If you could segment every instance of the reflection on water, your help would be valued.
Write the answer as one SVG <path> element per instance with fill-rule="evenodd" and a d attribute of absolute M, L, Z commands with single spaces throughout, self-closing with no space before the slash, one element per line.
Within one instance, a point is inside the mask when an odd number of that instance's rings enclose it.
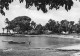
<path fill-rule="evenodd" d="M 4 43 L 1 41 L 6 39 L 1 37 L 0 38 L 0 47 L 1 49 L 5 48 L 5 43 Z"/>
<path fill-rule="evenodd" d="M 40 37 L 42 38 L 38 37 L 9 37 L 5 36 L 7 37 L 3 36 L 0 36 L 0 48 L 17 48 L 15 49 L 19 48 L 17 49 L 21 48 L 19 49 L 24 48 L 26 48 L 31 47 L 29 48 L 34 47 L 32 48 L 41 47 L 47 47 L 48 45 L 47 46 L 45 37 Z M 7 42 L 2 42 L 6 40 L 12 40 L 16 42 L 27 42 L 24 44 L 10 44 Z"/>
<path fill-rule="evenodd" d="M 80 42 L 79 40 L 67 39 L 66 37 L 65 39 L 63 38 L 64 39 L 60 38 L 53 37 L 55 38 L 49 37 L 12 37 L 0 36 L 0 48 L 11 48 L 22 49 L 26 48 L 30 47 L 28 48 L 33 47 L 51 47 L 56 48 L 61 46 L 65 46 L 73 44 L 79 44 Z M 26 44 L 10 44 L 6 42 L 1 42 L 4 40 L 11 40 L 19 42 L 24 42 L 25 40 Z M 30 41 L 30 45 L 29 43 Z"/>

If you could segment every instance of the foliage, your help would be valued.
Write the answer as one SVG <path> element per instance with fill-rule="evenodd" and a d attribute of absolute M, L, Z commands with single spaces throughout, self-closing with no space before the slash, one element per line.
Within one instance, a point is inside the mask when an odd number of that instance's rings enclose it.
<path fill-rule="evenodd" d="M 31 24 L 31 26 L 34 30 L 36 26 L 36 22 L 32 21 Z"/>
<path fill-rule="evenodd" d="M 65 32 L 72 33 L 76 32 L 74 33 L 80 33 L 80 21 L 79 19 L 79 23 L 75 24 L 74 23 L 76 22 L 73 21 L 63 20 L 59 22 L 51 19 L 48 21 L 49 22 L 45 24 L 45 28 L 43 28 L 51 31 L 54 33 L 62 33 L 64 31 Z"/>
<path fill-rule="evenodd" d="M 15 18 L 11 21 L 9 21 L 7 17 L 5 22 L 7 25 L 5 28 L 9 30 L 13 30 L 15 32 L 19 33 L 23 33 L 27 32 L 29 34 L 42 34 L 47 31 L 47 34 L 49 30 L 50 33 L 57 33 L 62 34 L 60 33 L 64 32 L 67 33 L 65 32 L 71 33 L 75 33 L 73 32 L 78 33 L 80 33 L 80 21 L 79 19 L 78 23 L 74 24 L 76 23 L 73 21 L 63 20 L 59 22 L 60 21 L 56 21 L 51 19 L 43 26 L 40 24 L 36 24 L 36 22 L 30 20 L 32 19 L 26 16 L 20 16 Z"/>
<path fill-rule="evenodd" d="M 65 20 L 62 20 L 61 23 L 62 31 L 67 32 L 68 30 L 69 21 Z"/>
<path fill-rule="evenodd" d="M 68 29 L 70 34 L 71 33 L 76 30 L 75 29 L 74 21 L 70 21 L 69 24 Z"/>
<path fill-rule="evenodd" d="M 37 34 L 43 34 L 43 26 L 40 24 L 38 24 L 35 29 L 36 31 L 37 29 Z"/>
<path fill-rule="evenodd" d="M 14 18 L 11 22 L 10 20 L 10 25 L 9 23 L 7 27 L 12 30 L 15 31 L 19 32 L 23 32 L 27 31 L 31 29 L 30 24 L 31 18 L 30 18 L 26 16 L 21 16 Z"/>
<path fill-rule="evenodd" d="M 5 15 L 5 13 L 3 9 L 6 8 L 4 9 L 9 10 L 9 4 L 13 2 L 13 0 L 0 0 L 0 13 L 3 15 Z"/>
<path fill-rule="evenodd" d="M 71 9 L 71 6 L 73 6 L 73 1 L 71 0 L 25 0 L 26 3 L 25 7 L 28 8 L 33 6 L 33 5 L 38 9 L 36 10 L 40 10 L 41 9 L 45 14 L 48 10 L 47 9 L 47 5 L 50 7 L 48 8 L 52 10 L 54 7 L 56 10 L 60 8 L 61 5 L 62 7 L 65 6 L 65 8 L 67 11 Z M 3 15 L 5 15 L 5 13 L 3 9 L 6 8 L 6 10 L 10 10 L 9 9 L 10 2 L 11 3 L 15 0 L 0 0 L 0 13 Z M 19 0 L 19 1 L 21 4 L 24 0 Z"/>
<path fill-rule="evenodd" d="M 49 30 L 54 32 L 56 23 L 55 20 L 50 19 L 46 25 L 45 25 L 48 30 L 49 28 Z"/>

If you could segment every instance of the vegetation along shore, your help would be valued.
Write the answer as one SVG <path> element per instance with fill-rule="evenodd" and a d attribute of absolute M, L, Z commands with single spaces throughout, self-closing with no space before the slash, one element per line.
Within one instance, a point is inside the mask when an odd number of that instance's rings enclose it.
<path fill-rule="evenodd" d="M 23 34 L 31 35 L 35 35 L 48 34 L 48 35 L 51 34 L 67 34 L 65 35 L 75 33 L 79 34 L 80 32 L 80 21 L 79 19 L 78 23 L 73 22 L 75 21 L 70 21 L 66 20 L 66 19 L 61 21 L 57 21 L 50 19 L 45 25 L 37 24 L 36 22 L 32 21 L 30 17 L 26 16 L 19 16 L 10 21 L 8 18 L 5 19 L 5 23 L 8 25 L 4 28 L 2 28 L 3 30 L 3 35 L 8 35 L 12 33 L 15 34 L 20 34 L 25 35 Z M 4 31 L 7 30 L 7 33 L 4 34 Z M 1 35 L 1 34 L 0 33 L 0 35 Z"/>

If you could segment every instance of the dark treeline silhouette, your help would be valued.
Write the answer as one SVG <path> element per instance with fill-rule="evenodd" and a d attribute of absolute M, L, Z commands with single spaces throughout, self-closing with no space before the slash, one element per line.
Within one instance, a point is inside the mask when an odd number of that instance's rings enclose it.
<path fill-rule="evenodd" d="M 49 11 L 48 10 L 47 5 L 48 5 L 50 10 L 52 10 L 54 7 L 56 10 L 59 9 L 61 6 L 66 8 L 64 9 L 68 11 L 69 10 L 70 10 L 74 3 L 73 4 L 73 0 L 19 0 L 20 4 L 21 3 L 25 2 L 27 4 L 23 7 L 27 8 L 31 8 L 30 7 L 34 6 L 38 9 L 36 10 L 41 10 L 45 13 Z M 0 13 L 3 15 L 5 15 L 4 7 L 6 10 L 9 10 L 9 5 L 16 0 L 0 0 Z"/>
<path fill-rule="evenodd" d="M 50 19 L 43 27 L 41 24 L 37 24 L 37 23 L 31 20 L 32 19 L 27 16 L 20 16 L 13 19 L 14 20 L 9 21 L 7 17 L 5 23 L 8 25 L 4 28 L 7 29 L 7 33 L 9 33 L 11 29 L 14 33 L 23 34 L 55 34 L 53 33 L 60 34 L 64 33 L 67 34 L 76 33 L 80 33 L 80 21 L 79 19 L 78 23 L 73 22 L 75 21 L 71 21 L 65 20 L 57 21 Z"/>

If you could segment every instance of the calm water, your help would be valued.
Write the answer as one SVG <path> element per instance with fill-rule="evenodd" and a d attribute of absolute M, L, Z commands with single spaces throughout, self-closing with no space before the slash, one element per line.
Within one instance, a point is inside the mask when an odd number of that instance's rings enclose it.
<path fill-rule="evenodd" d="M 50 47 L 55 48 L 59 47 L 66 46 L 74 44 L 80 44 L 80 40 L 69 39 L 65 38 L 64 40 L 64 38 L 50 37 L 10 37 L 6 36 L 8 37 L 4 36 L 0 36 L 0 48 L 4 48 L 2 49 L 6 48 L 10 48 L 19 49 L 31 48 L 32 46 L 32 48 L 41 47 Z M 23 42 L 24 41 L 27 43 L 25 44 L 10 44 L 7 42 L 3 42 L 3 40 L 11 40 L 19 42 Z M 30 41 L 30 45 L 29 43 Z"/>

